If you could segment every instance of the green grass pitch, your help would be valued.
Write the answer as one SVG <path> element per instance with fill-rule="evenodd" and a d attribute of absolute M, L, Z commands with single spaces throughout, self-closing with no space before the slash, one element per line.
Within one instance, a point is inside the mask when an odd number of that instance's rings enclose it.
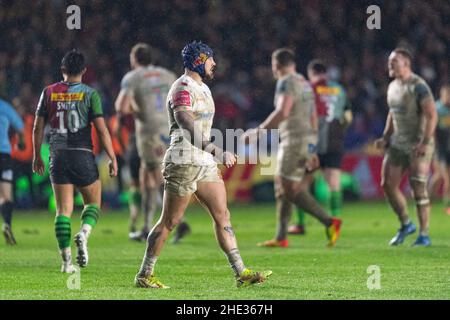
<path fill-rule="evenodd" d="M 0 249 L 0 299 L 228 299 L 450 299 L 450 217 L 445 215 L 441 205 L 435 204 L 432 211 L 431 226 L 432 248 L 412 248 L 411 244 L 417 234 L 408 237 L 402 247 L 388 247 L 388 242 L 398 227 L 396 218 L 385 202 L 346 203 L 343 215 L 344 221 L 342 235 L 335 248 L 327 249 L 323 227 L 311 217 L 307 217 L 307 236 L 290 236 L 290 248 L 256 248 L 256 242 L 272 238 L 275 226 L 274 205 L 268 204 L 231 206 L 232 219 L 242 255 L 247 266 L 257 269 L 273 269 L 273 275 L 266 283 L 248 288 L 236 288 L 233 276 L 225 257 L 218 247 L 214 236 L 210 218 L 200 207 L 194 205 L 188 209 L 187 218 L 194 232 L 177 246 L 167 243 L 157 263 L 156 273 L 165 284 L 172 287 L 167 290 L 134 288 L 133 279 L 140 265 L 145 245 L 127 240 L 128 217 L 126 211 L 116 212 L 104 212 L 91 237 L 89 266 L 81 271 L 81 290 L 68 290 L 66 283 L 69 276 L 59 273 L 60 263 L 53 231 L 53 216 L 44 212 L 15 213 L 13 224 L 18 243 L 17 247 L 7 247 L 1 238 Z M 367 268 L 371 265 L 379 265 L 381 290 L 368 290 L 367 285 Z M 73 218 L 72 233 L 79 228 L 79 213 Z"/>

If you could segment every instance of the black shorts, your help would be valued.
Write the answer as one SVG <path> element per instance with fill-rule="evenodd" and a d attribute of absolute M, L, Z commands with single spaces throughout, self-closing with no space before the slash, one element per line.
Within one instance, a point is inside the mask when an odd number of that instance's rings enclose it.
<path fill-rule="evenodd" d="M 439 161 L 444 163 L 448 166 L 450 166 L 450 152 L 446 152 L 446 153 L 442 155 L 439 157 Z"/>
<path fill-rule="evenodd" d="M 13 171 L 13 165 L 12 160 L 10 154 L 4 153 L 0 153 L 0 181 L 3 182 L 7 182 L 12 183 L 13 181 L 14 176 Z"/>
<path fill-rule="evenodd" d="M 321 168 L 331 168 L 340 169 L 341 167 L 341 162 L 343 157 L 343 153 L 341 152 L 331 152 L 323 154 L 318 154 L 319 159 Z"/>
<path fill-rule="evenodd" d="M 441 149 L 437 149 L 436 152 L 437 158 L 439 162 L 444 163 L 448 166 L 450 165 L 450 152 L 448 152 L 445 150 Z"/>
<path fill-rule="evenodd" d="M 58 150 L 51 153 L 49 169 L 51 182 L 54 184 L 72 184 L 79 187 L 87 186 L 99 179 L 99 174 L 94 155 L 92 152 L 80 150 Z"/>

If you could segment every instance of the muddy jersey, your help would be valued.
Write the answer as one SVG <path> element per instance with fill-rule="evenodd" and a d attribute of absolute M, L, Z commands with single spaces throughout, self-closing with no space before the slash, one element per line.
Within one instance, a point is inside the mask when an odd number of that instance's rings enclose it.
<path fill-rule="evenodd" d="M 91 122 L 97 117 L 103 117 L 102 105 L 100 97 L 96 90 L 80 82 L 76 83 L 59 82 L 46 87 L 43 91 L 40 97 L 35 115 L 44 117 L 50 126 L 50 149 L 53 151 L 64 149 L 87 150 L 92 151 Z"/>
<path fill-rule="evenodd" d="M 195 128 L 201 132 L 206 139 L 210 139 L 211 129 L 215 111 L 215 107 L 211 92 L 208 86 L 204 83 L 200 84 L 187 75 L 183 75 L 173 83 L 167 98 L 167 107 L 169 118 L 170 140 L 170 145 L 164 157 L 164 163 L 203 165 L 216 164 L 211 154 L 200 149 L 193 145 L 190 140 L 186 138 L 175 119 L 175 113 L 182 111 L 192 111 L 194 118 Z"/>
<path fill-rule="evenodd" d="M 176 80 L 175 74 L 163 68 L 150 65 L 149 66 L 137 68 L 127 73 L 122 80 L 121 85 L 121 89 L 132 95 L 135 102 L 132 106 L 134 113 L 135 119 L 136 137 L 138 141 L 161 135 L 168 136 L 168 118 L 165 106 L 168 92 L 172 83 Z"/>
<path fill-rule="evenodd" d="M 290 95 L 293 99 L 294 103 L 288 118 L 280 123 L 279 128 L 281 141 L 281 145 L 293 145 L 301 143 L 302 139 L 307 137 L 310 138 L 317 135 L 317 123 L 315 109 L 315 100 L 313 90 L 310 84 L 302 75 L 296 73 L 287 75 L 277 81 L 274 102 L 276 106 L 279 97 L 283 94 Z"/>
<path fill-rule="evenodd" d="M 413 146 L 419 142 L 424 135 L 425 123 L 425 118 L 421 110 L 420 103 L 425 98 L 434 97 L 427 83 L 420 77 L 414 74 L 406 82 L 398 79 L 393 80 L 389 85 L 387 93 L 387 102 L 393 119 L 394 131 L 391 140 L 391 146 L 398 149 L 409 152 Z"/>

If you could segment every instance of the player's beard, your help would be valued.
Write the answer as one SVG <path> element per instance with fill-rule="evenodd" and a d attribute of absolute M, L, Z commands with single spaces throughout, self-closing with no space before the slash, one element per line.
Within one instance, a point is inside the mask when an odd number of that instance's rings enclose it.
<path fill-rule="evenodd" d="M 214 70 L 212 67 L 210 71 L 205 73 L 205 76 L 206 80 L 213 80 L 214 78 Z"/>
<path fill-rule="evenodd" d="M 205 72 L 205 78 L 206 80 L 210 80 L 214 79 L 214 72 L 216 69 L 216 67 L 211 67 L 211 69 L 209 69 L 209 72 Z"/>

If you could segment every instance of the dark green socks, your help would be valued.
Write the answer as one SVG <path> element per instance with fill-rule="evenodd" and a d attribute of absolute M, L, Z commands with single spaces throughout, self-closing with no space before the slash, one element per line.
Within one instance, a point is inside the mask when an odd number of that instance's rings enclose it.
<path fill-rule="evenodd" d="M 59 248 L 62 249 L 68 248 L 70 247 L 71 235 L 71 219 L 68 217 L 64 216 L 60 215 L 62 216 L 57 216 L 55 220 L 55 232 L 58 243 Z"/>
<path fill-rule="evenodd" d="M 333 217 L 337 217 L 340 216 L 342 207 L 342 191 L 332 191 L 330 197 L 330 205 L 331 213 Z"/>
<path fill-rule="evenodd" d="M 298 220 L 297 224 L 300 225 L 305 225 L 305 213 L 303 209 L 299 208 L 297 208 L 297 214 Z"/>
<path fill-rule="evenodd" d="M 98 220 L 100 212 L 100 208 L 95 204 L 89 204 L 85 205 L 81 215 L 82 224 L 86 224 L 91 226 L 93 228 L 96 224 Z"/>
<path fill-rule="evenodd" d="M 129 205 L 131 206 L 133 205 L 138 207 L 138 209 L 141 205 L 141 201 L 142 197 L 140 191 L 138 190 L 133 190 L 129 192 Z"/>

